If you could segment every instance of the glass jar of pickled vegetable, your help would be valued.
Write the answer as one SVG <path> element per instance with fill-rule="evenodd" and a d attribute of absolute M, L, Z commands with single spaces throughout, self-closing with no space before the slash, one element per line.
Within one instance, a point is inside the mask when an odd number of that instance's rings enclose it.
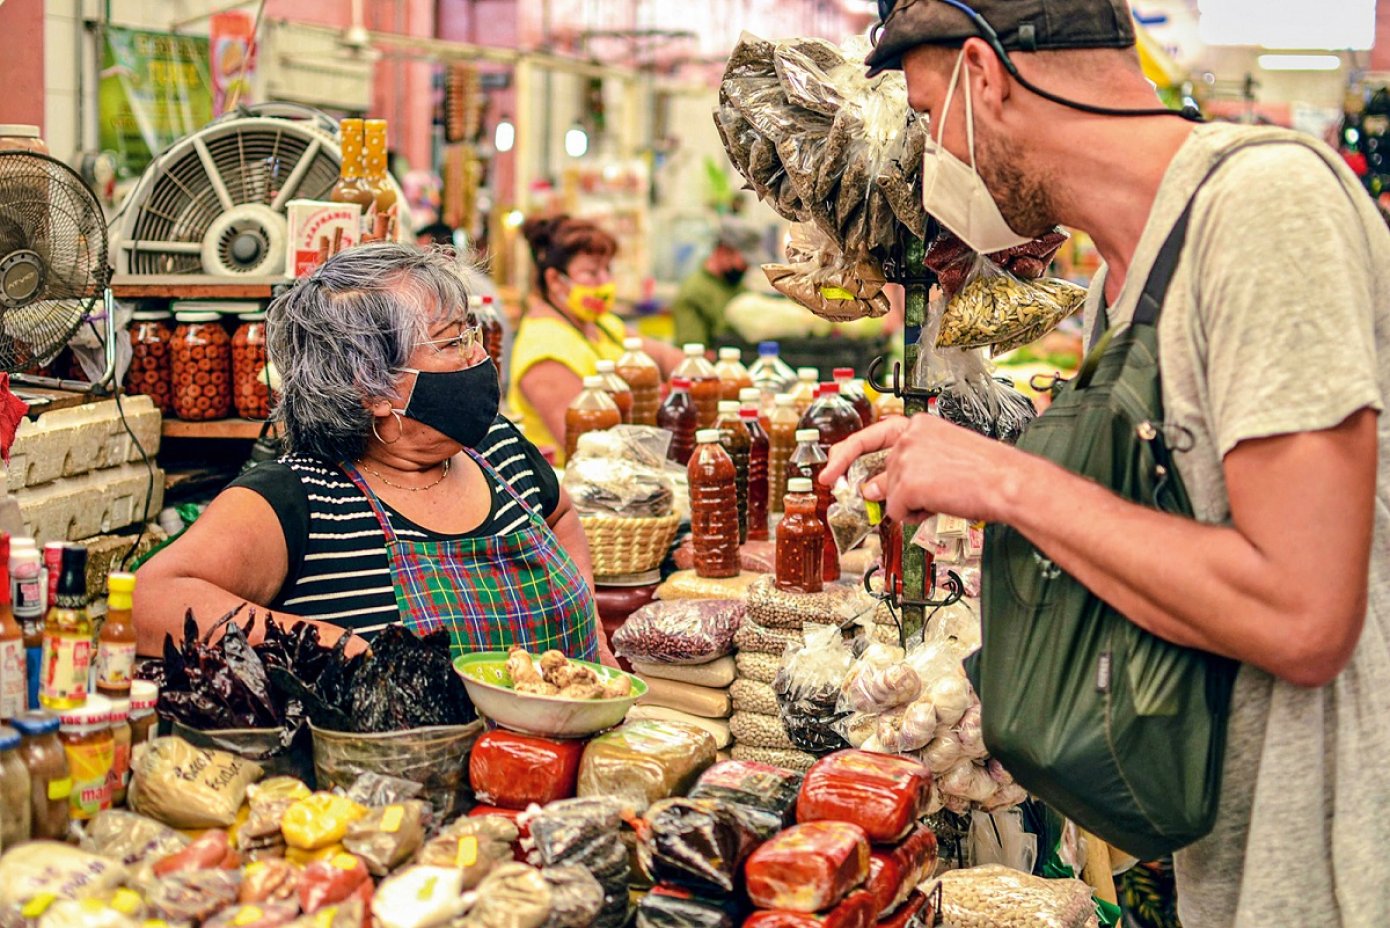
<path fill-rule="evenodd" d="M 238 314 L 239 325 L 232 339 L 234 402 L 237 414 L 247 419 L 266 419 L 270 413 L 270 392 L 266 375 L 267 356 L 264 312 Z"/>
<path fill-rule="evenodd" d="M 233 403 L 231 338 L 222 324 L 220 315 L 215 312 L 192 311 L 176 313 L 177 326 L 172 339 L 173 410 L 180 419 L 197 421 L 225 418 L 231 413 Z"/>
<path fill-rule="evenodd" d="M 126 389 L 128 393 L 148 395 L 161 413 L 167 415 L 171 410 L 172 382 L 170 344 L 172 336 L 171 312 L 140 310 L 133 313 L 129 332 L 132 350 L 131 360 L 126 377 Z"/>

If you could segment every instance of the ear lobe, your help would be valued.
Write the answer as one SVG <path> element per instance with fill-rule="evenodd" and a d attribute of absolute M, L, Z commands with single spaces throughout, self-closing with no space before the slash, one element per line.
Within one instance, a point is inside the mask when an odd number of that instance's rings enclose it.
<path fill-rule="evenodd" d="M 976 110 L 987 110 L 991 115 L 999 117 L 1003 102 L 1011 96 L 1012 83 L 1007 69 L 992 48 L 983 39 L 973 38 L 966 41 L 964 48 L 966 74 L 963 79 L 972 80 L 973 105 Z"/>

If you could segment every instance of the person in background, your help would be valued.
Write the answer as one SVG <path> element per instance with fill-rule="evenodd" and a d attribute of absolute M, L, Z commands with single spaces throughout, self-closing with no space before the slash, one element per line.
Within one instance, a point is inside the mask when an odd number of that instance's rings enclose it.
<path fill-rule="evenodd" d="M 713 249 L 702 265 L 682 282 L 671 307 L 675 328 L 676 344 L 700 343 L 713 348 L 729 330 L 725 310 L 730 301 L 744 290 L 742 282 L 752 260 L 756 260 L 760 240 L 757 232 L 741 220 L 729 216 L 720 222 Z"/>
<path fill-rule="evenodd" d="M 455 247 L 455 230 L 446 223 L 437 220 L 419 228 L 416 232 L 416 243 L 422 247 L 437 246 Z"/>
<path fill-rule="evenodd" d="M 566 409 L 581 390 L 583 377 L 595 375 L 598 360 L 619 360 L 629 330 L 613 310 L 616 293 L 610 264 L 617 250 L 617 241 L 593 221 L 563 216 L 531 219 L 523 227 L 535 268 L 535 280 L 514 339 L 510 362 L 511 377 L 508 403 L 528 438 L 538 446 L 562 454 Z M 681 361 L 682 352 L 659 341 L 643 338 L 643 350 L 656 361 L 665 377 Z"/>

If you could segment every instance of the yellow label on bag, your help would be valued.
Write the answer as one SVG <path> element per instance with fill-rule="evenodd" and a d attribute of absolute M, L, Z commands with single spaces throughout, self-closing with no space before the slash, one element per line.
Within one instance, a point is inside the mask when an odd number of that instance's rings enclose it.
<path fill-rule="evenodd" d="M 398 832 L 403 822 L 405 810 L 401 804 L 387 806 L 382 815 L 381 827 L 384 832 L 393 833 Z"/>
<path fill-rule="evenodd" d="M 261 908 L 254 906 L 246 906 L 239 911 L 232 921 L 233 926 L 244 926 L 252 924 L 262 918 L 264 914 Z"/>
<path fill-rule="evenodd" d="M 478 839 L 474 836 L 466 836 L 459 839 L 457 849 L 455 865 L 459 868 L 467 868 L 476 864 L 478 852 Z"/>
<path fill-rule="evenodd" d="M 57 897 L 52 893 L 40 893 L 31 898 L 21 909 L 20 914 L 27 919 L 35 919 L 41 916 L 50 907 Z"/>
<path fill-rule="evenodd" d="M 340 853 L 333 857 L 331 862 L 334 867 L 338 869 L 348 871 L 358 868 L 358 861 L 356 857 L 351 854 L 345 853 Z"/>
<path fill-rule="evenodd" d="M 855 295 L 844 288 L 831 286 L 822 286 L 819 290 L 821 297 L 828 300 L 845 301 L 852 301 L 858 299 Z"/>

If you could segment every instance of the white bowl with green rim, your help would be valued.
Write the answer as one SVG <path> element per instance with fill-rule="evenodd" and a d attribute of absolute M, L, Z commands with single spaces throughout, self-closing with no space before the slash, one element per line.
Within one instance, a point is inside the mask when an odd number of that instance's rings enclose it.
<path fill-rule="evenodd" d="M 508 652 L 494 651 L 462 655 L 452 661 L 478 713 L 501 727 L 525 734 L 556 738 L 582 738 L 621 724 L 631 707 L 649 690 L 640 677 L 590 661 L 570 660 L 573 664 L 590 668 L 604 685 L 622 676 L 631 680 L 631 693 L 623 697 L 583 700 L 516 692 L 512 687 L 512 680 L 506 668 Z"/>

